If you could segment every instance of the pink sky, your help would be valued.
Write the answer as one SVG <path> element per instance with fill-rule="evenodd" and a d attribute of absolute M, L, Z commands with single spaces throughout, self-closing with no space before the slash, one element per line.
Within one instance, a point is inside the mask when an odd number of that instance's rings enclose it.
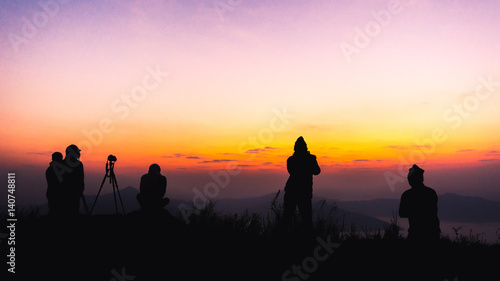
<path fill-rule="evenodd" d="M 0 24 L 0 114 L 1 122 L 0 172 L 16 171 L 19 179 L 18 193 L 26 203 L 43 202 L 45 185 L 43 174 L 53 151 L 62 151 L 73 142 L 83 148 L 82 158 L 87 174 L 87 193 L 97 192 L 107 154 L 118 155 L 117 170 L 120 186 L 138 186 L 138 180 L 151 163 L 158 162 L 169 179 L 169 194 L 187 199 L 191 198 L 193 188 L 202 189 L 211 179 L 209 173 L 224 171 L 229 162 L 243 169 L 218 196 L 225 197 L 258 196 L 282 188 L 287 176 L 285 166 L 286 158 L 293 153 L 293 143 L 298 136 L 304 136 L 312 153 L 317 155 L 324 172 L 315 179 L 315 191 L 331 198 L 350 199 L 399 196 L 408 185 L 398 182 L 395 186 L 387 182 L 387 171 L 401 178 L 398 169 L 405 170 L 415 161 L 426 170 L 427 183 L 440 193 L 449 192 L 500 199 L 497 171 L 500 166 L 500 97 L 500 52 L 499 2 L 495 1 L 286 1 L 232 1 L 233 6 L 214 6 L 215 1 L 41 1 L 49 4 L 1 2 Z"/>

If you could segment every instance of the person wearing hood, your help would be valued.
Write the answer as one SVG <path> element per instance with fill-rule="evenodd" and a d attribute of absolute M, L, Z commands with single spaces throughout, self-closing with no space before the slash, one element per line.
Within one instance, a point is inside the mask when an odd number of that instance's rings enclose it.
<path fill-rule="evenodd" d="M 311 203 L 312 197 L 313 175 L 318 175 L 321 171 L 315 156 L 308 151 L 307 145 L 302 136 L 296 140 L 294 147 L 294 154 L 287 159 L 287 170 L 290 175 L 285 186 L 284 205 L 284 220 L 287 227 L 291 225 L 292 219 L 295 213 L 296 208 L 298 207 L 301 218 L 302 228 L 305 234 L 312 234 L 312 207 Z"/>

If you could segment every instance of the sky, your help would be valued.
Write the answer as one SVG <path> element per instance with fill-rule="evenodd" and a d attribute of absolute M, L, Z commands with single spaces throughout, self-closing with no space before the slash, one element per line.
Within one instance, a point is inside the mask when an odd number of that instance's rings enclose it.
<path fill-rule="evenodd" d="M 283 0 L 261 1 L 242 0 L 152 1 L 1 1 L 0 7 L 0 171 L 6 178 L 8 172 L 16 172 L 18 201 L 25 204 L 45 203 L 45 172 L 54 151 L 63 152 L 70 143 L 81 147 L 86 176 L 86 194 L 96 194 L 105 171 L 104 166 L 109 153 L 117 156 L 115 171 L 120 187 L 138 186 L 140 177 L 152 163 L 158 163 L 168 180 L 167 196 L 190 200 L 199 192 L 212 199 L 261 196 L 283 188 L 287 178 L 286 159 L 292 154 L 295 140 L 303 135 L 311 153 L 316 155 L 323 172 L 314 179 L 315 195 L 344 200 L 399 197 L 409 187 L 405 179 L 408 170 L 414 162 L 425 169 L 425 183 L 441 194 L 449 192 L 500 200 L 500 110 L 500 34 L 499 1 L 420 1 L 416 0 L 326 1 Z"/>

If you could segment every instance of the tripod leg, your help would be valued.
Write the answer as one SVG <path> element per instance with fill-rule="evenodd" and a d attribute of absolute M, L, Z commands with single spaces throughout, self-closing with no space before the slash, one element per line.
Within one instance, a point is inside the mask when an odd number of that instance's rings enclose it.
<path fill-rule="evenodd" d="M 120 202 L 123 212 L 124 215 L 126 215 L 125 209 L 123 204 L 121 196 L 119 191 L 117 182 L 116 177 L 113 173 L 113 178 L 114 184 L 116 187 L 117 192 L 119 197 Z"/>
<path fill-rule="evenodd" d="M 108 176 L 108 174 L 106 173 L 101 184 L 98 192 L 95 199 L 89 214 L 92 214 L 94 208 L 97 200 L 101 191 L 103 187 L 103 185 L 105 181 Z"/>
<path fill-rule="evenodd" d="M 111 175 L 111 181 L 113 190 L 114 200 L 115 206 L 115 210 L 117 215 L 119 214 L 118 211 L 116 196 L 115 186 L 114 179 L 113 175 L 115 174 Z"/>
<path fill-rule="evenodd" d="M 87 215 L 91 214 L 89 212 L 89 211 L 86 201 L 86 200 L 83 194 L 82 193 L 81 197 L 83 204 L 86 216 Z"/>

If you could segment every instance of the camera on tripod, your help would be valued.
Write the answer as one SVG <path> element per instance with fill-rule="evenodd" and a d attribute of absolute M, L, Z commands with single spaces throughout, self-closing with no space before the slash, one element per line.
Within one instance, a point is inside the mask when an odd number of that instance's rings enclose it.
<path fill-rule="evenodd" d="M 91 211 L 90 209 L 90 214 L 92 214 L 98 198 L 103 187 L 104 183 L 108 177 L 112 186 L 115 206 L 115 210 L 117 215 L 119 214 L 117 201 L 116 194 L 118 194 L 118 196 L 122 209 L 124 215 L 126 214 L 119 190 L 114 171 L 114 167 L 116 160 L 117 162 L 117 157 L 111 154 L 110 154 L 107 159 L 106 166 L 106 172 L 98 192 L 95 199 Z"/>

